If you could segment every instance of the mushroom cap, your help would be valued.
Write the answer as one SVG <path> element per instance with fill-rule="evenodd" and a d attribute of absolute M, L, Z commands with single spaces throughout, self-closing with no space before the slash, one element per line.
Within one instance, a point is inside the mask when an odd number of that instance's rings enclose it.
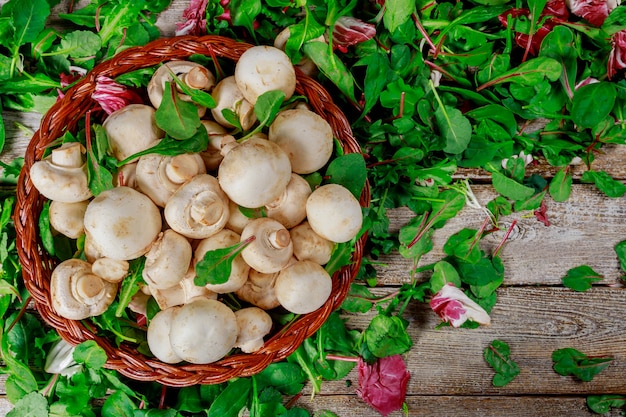
<path fill-rule="evenodd" d="M 253 236 L 256 238 L 251 242 L 242 250 L 241 254 L 245 262 L 252 268 L 260 272 L 269 273 L 280 271 L 292 258 L 293 252 L 293 247 L 288 230 L 276 220 L 266 217 L 251 220 L 242 231 L 241 238 L 242 242 Z"/>
<path fill-rule="evenodd" d="M 273 322 L 270 315 L 260 308 L 256 307 L 248 307 L 236 311 L 235 314 L 239 328 L 239 333 L 234 346 L 239 348 L 245 353 L 255 352 L 261 348 L 264 342 L 263 337 L 267 335 L 271 330 Z"/>
<path fill-rule="evenodd" d="M 34 163 L 31 167 L 29 172 L 30 178 L 34 186 L 42 195 L 50 200 L 68 203 L 80 202 L 89 199 L 93 195 L 88 185 L 87 168 L 86 164 L 82 162 L 81 153 L 85 150 L 80 143 L 74 142 L 62 144 L 62 146 L 53 150 L 50 156 Z"/>
<path fill-rule="evenodd" d="M 73 239 L 77 239 L 84 234 L 84 216 L 88 204 L 88 200 L 80 201 L 81 202 L 67 203 L 53 200 L 50 204 L 49 211 L 49 215 L 50 225 L 57 231 L 65 236 Z"/>
<path fill-rule="evenodd" d="M 249 208 L 259 208 L 281 196 L 291 178 L 291 166 L 287 154 L 277 145 L 265 139 L 257 138 L 251 138 L 246 141 L 232 148 L 224 157 L 218 171 L 218 179 L 221 187 L 231 200 L 241 206 Z"/>
<path fill-rule="evenodd" d="M 163 231 L 152 245 L 150 249 L 146 254 L 146 259 L 142 275 L 147 284 L 152 288 L 165 289 L 179 284 L 186 274 L 190 266 L 193 253 L 191 245 L 188 239 L 171 229 Z"/>
<path fill-rule="evenodd" d="M 311 227 L 308 221 L 305 221 L 300 224 L 290 229 L 290 234 L 293 244 L 294 256 L 299 260 L 310 260 L 321 265 L 325 265 L 330 259 L 335 246 L 335 243 L 317 234 Z"/>
<path fill-rule="evenodd" d="M 245 99 L 243 94 L 240 90 L 234 76 L 230 76 L 222 79 L 214 88 L 212 95 L 216 102 L 216 106 L 211 109 L 212 116 L 216 122 L 225 127 L 231 128 L 236 126 L 227 121 L 222 112 L 223 110 L 228 109 L 233 111 L 239 116 L 239 120 L 243 130 L 249 130 L 257 120 L 253 105 Z"/>
<path fill-rule="evenodd" d="M 338 184 L 327 184 L 316 189 L 309 197 L 306 204 L 307 219 L 310 225 L 317 234 L 333 242 L 339 243 L 349 241 L 357 235 L 361 228 L 363 219 L 362 210 L 358 201 L 349 190 Z"/>
<path fill-rule="evenodd" d="M 113 156 L 121 161 L 134 154 L 156 145 L 165 133 L 156 125 L 155 114 L 155 109 L 150 106 L 142 104 L 130 104 L 110 114 L 106 119 L 103 124 Z"/>
<path fill-rule="evenodd" d="M 159 311 L 150 321 L 147 333 L 147 342 L 151 352 L 156 358 L 165 363 L 173 364 L 181 362 L 183 360 L 174 351 L 170 342 L 170 331 L 172 324 L 172 319 L 176 311 L 180 307 L 172 307 Z"/>
<path fill-rule="evenodd" d="M 165 63 L 155 71 L 147 87 L 148 96 L 153 107 L 158 108 L 161 103 L 166 82 L 173 81 L 170 71 L 192 88 L 209 90 L 215 86 L 215 77 L 206 67 L 192 61 L 184 60 L 174 60 Z M 196 73 L 201 77 L 193 77 L 198 80 L 185 80 L 186 76 L 191 72 Z M 191 101 L 190 97 L 184 94 L 179 94 L 182 100 Z M 199 115 L 203 116 L 206 108 L 199 108 Z"/>
<path fill-rule="evenodd" d="M 128 273 L 130 265 L 127 261 L 123 260 L 122 261 L 109 258 L 98 258 L 92 264 L 92 272 L 103 279 L 112 283 L 119 283 L 125 278 Z"/>
<path fill-rule="evenodd" d="M 73 258 L 62 262 L 53 270 L 50 280 L 50 295 L 53 308 L 60 316 L 72 320 L 80 320 L 102 314 L 114 300 L 117 292 L 117 285 L 106 281 L 92 273 L 91 264 L 82 260 Z"/>
<path fill-rule="evenodd" d="M 172 317 L 170 332 L 170 342 L 175 353 L 185 361 L 196 364 L 203 364 L 215 362 L 225 356 L 233 347 L 239 332 L 236 316 L 233 311 L 220 301 L 205 299 L 197 299 L 178 308 Z"/>
<path fill-rule="evenodd" d="M 312 261 L 305 260 L 299 261 L 283 269 L 279 274 L 276 280 L 275 287 L 276 296 L 281 305 L 287 310 L 296 314 L 306 314 L 314 311 L 321 307 L 326 301 L 330 295 L 332 290 L 332 279 L 322 266 Z"/>
<path fill-rule="evenodd" d="M 200 154 L 205 164 L 207 170 L 212 171 L 216 170 L 224 157 L 221 154 L 221 148 L 226 141 L 225 138 L 234 139 L 232 136 L 228 135 L 226 129 L 215 121 L 201 120 L 201 123 L 205 128 L 209 137 L 209 143 L 207 149 L 199 153 Z"/>
<path fill-rule="evenodd" d="M 240 209 L 240 206 L 235 203 L 231 200 L 229 200 L 229 211 L 230 215 L 226 225 L 226 229 L 227 228 L 234 231 L 240 235 L 244 228 L 253 218 L 245 216 Z"/>
<path fill-rule="evenodd" d="M 196 175 L 206 173 L 206 169 L 202 157 L 198 154 L 182 154 L 174 156 L 170 156 L 155 154 L 148 154 L 140 157 L 137 163 L 136 170 L 136 180 L 138 189 L 152 199 L 154 203 L 161 207 L 165 207 L 166 202 L 177 189 L 185 182 L 191 179 Z"/>
<path fill-rule="evenodd" d="M 286 53 L 276 47 L 264 45 L 252 47 L 245 51 L 240 57 L 235 67 L 235 71 L 234 75 L 237 83 L 246 100 L 253 104 L 255 104 L 259 96 L 264 93 L 273 90 L 280 90 L 284 92 L 286 99 L 289 99 L 295 91 L 296 79 L 294 67 Z"/>
<path fill-rule="evenodd" d="M 214 177 L 208 174 L 199 174 L 181 186 L 170 198 L 165 205 L 164 216 L 170 227 L 183 236 L 194 239 L 201 239 L 209 237 L 224 228 L 229 216 L 229 200 Z"/>
<path fill-rule="evenodd" d="M 129 187 L 122 186 L 113 188 L 102 192 L 89 203 L 85 215 L 85 230 L 93 252 L 101 256 L 119 260 L 129 260 L 137 258 L 146 253 L 161 231 L 162 221 L 159 209 L 147 196 Z"/>
<path fill-rule="evenodd" d="M 333 150 L 333 133 L 330 124 L 315 112 L 302 108 L 283 110 L 277 116 L 269 128 L 268 139 L 281 147 L 289 157 L 293 172 L 300 174 L 308 174 L 316 171 L 323 167 L 331 158 Z"/>
<path fill-rule="evenodd" d="M 250 269 L 248 279 L 244 285 L 235 292 L 240 299 L 265 310 L 270 310 L 279 306 L 280 304 L 276 297 L 274 288 L 275 282 L 278 276 L 278 272 L 267 274 L 259 272 L 253 269 Z"/>
<path fill-rule="evenodd" d="M 240 242 L 240 235 L 233 231 L 228 229 L 222 229 L 221 231 L 207 238 L 199 241 L 194 253 L 194 265 L 201 261 L 206 253 L 212 250 L 226 248 L 234 245 Z M 235 291 L 244 285 L 248 277 L 250 266 L 244 260 L 240 253 L 233 260 L 231 266 L 231 273 L 226 282 L 222 284 L 207 284 L 206 288 L 217 293 L 227 293 Z"/>
<path fill-rule="evenodd" d="M 308 182 L 299 175 L 292 173 L 291 178 L 283 194 L 277 199 L 266 205 L 267 212 L 267 216 L 278 221 L 288 229 L 292 228 L 302 222 L 306 216 L 306 201 L 311 193 L 311 188 Z"/>

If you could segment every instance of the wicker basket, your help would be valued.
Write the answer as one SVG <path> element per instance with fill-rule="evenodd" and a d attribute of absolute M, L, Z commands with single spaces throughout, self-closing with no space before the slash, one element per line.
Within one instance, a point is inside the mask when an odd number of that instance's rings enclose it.
<path fill-rule="evenodd" d="M 154 41 L 145 46 L 128 49 L 96 67 L 66 93 L 44 116 L 26 151 L 24 167 L 18 181 L 15 220 L 18 249 L 25 284 L 33 298 L 39 314 L 49 324 L 68 342 L 75 345 L 87 340 L 95 340 L 108 354 L 107 367 L 135 380 L 156 381 L 169 386 L 181 387 L 202 384 L 222 383 L 232 378 L 249 376 L 260 372 L 270 364 L 284 359 L 319 328 L 344 299 L 359 268 L 366 236 L 362 237 L 356 244 L 351 266 L 344 268 L 333 276 L 333 291 L 327 302 L 317 311 L 301 316 L 287 327 L 280 329 L 255 353 L 230 355 L 217 362 L 203 365 L 187 364 L 170 365 L 142 354 L 132 345 L 123 342 L 118 348 L 113 341 L 94 335 L 95 325 L 88 320 L 76 321 L 60 317 L 51 306 L 49 280 L 56 263 L 43 249 L 38 233 L 38 220 L 44 200 L 33 186 L 29 176 L 29 169 L 43 154 L 49 144 L 67 131 L 75 131 L 78 123 L 87 111 L 98 107 L 92 97 L 98 76 L 106 76 L 112 78 L 131 71 L 152 66 L 174 59 L 186 59 L 194 53 L 235 62 L 252 45 L 217 36 L 192 37 L 183 36 Z M 312 109 L 328 121 L 346 153 L 361 152 L 352 134 L 348 121 L 327 92 L 317 82 L 297 71 L 297 93 L 308 97 Z M 360 199 L 361 206 L 367 206 L 369 199 L 369 189 L 367 185 Z"/>

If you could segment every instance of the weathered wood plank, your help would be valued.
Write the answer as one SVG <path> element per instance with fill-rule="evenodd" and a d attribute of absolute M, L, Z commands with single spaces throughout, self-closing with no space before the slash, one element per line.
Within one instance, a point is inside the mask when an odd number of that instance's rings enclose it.
<path fill-rule="evenodd" d="M 507 287 L 498 290 L 498 301 L 491 314 L 492 324 L 475 329 L 436 328 L 440 321 L 427 304 L 412 303 L 404 314 L 410 323 L 408 329 L 414 344 L 405 357 L 411 376 L 407 390 L 410 395 L 529 395 L 534 396 L 563 395 L 616 394 L 626 392 L 626 382 L 623 377 L 626 371 L 626 289 L 598 287 L 581 294 L 564 288 Z M 559 376 L 552 368 L 552 351 L 570 346 L 592 356 L 612 356 L 614 360 L 610 366 L 589 382 L 581 382 L 569 377 Z M 493 371 L 483 359 L 483 351 L 496 338 L 509 344 L 512 358 L 520 367 L 521 373 L 507 386 L 498 388 L 492 386 Z M 355 387 L 346 387 L 345 381 L 327 381 L 322 386 L 322 394 L 353 394 Z M 348 326 L 362 330 L 371 321 L 373 313 L 349 316 Z M 353 370 L 347 379 L 357 381 L 357 373 Z"/>
<path fill-rule="evenodd" d="M 566 203 L 557 203 L 550 199 L 546 199 L 548 220 L 552 224 L 548 227 L 536 220 L 532 212 L 515 213 L 501 220 L 501 230 L 484 238 L 480 245 L 486 252 L 492 252 L 503 238 L 507 227 L 516 219 L 517 224 L 501 254 L 506 269 L 505 285 L 559 285 L 563 277 L 569 269 L 586 263 L 605 277 L 603 284 L 618 284 L 622 272 L 613 246 L 626 238 L 626 206 L 624 198 L 610 199 L 596 190 L 593 185 L 573 185 L 571 198 Z M 434 235 L 434 249 L 422 259 L 421 264 L 425 265 L 440 260 L 444 255 L 442 248 L 448 237 L 464 228 L 479 229 L 487 216 L 480 210 L 467 207 Z M 382 256 L 377 261 L 384 265 L 377 267 L 380 285 L 393 285 L 409 281 L 413 262 L 394 254 Z M 397 230 L 414 216 L 406 207 L 389 211 L 392 230 Z M 480 203 L 484 205 L 497 195 L 492 187 L 487 185 L 476 185 L 471 187 Z M 425 279 L 429 274 L 422 274 L 420 279 Z"/>
<path fill-rule="evenodd" d="M 553 417 L 557 416 L 578 417 L 589 417 L 598 415 L 591 412 L 586 405 L 585 398 L 575 397 L 561 397 L 547 398 L 543 397 L 489 396 L 407 396 L 408 416 L 448 417 L 452 416 L 475 417 L 501 417 L 505 416 L 526 417 Z M 349 395 L 319 395 L 312 399 L 303 396 L 294 404 L 314 412 L 325 410 L 331 411 L 339 416 L 362 417 L 370 417 L 378 414 L 357 397 Z M 400 410 L 389 414 L 389 417 L 403 417 L 404 415 Z M 620 415 L 616 409 L 603 416 L 616 417 Z"/>

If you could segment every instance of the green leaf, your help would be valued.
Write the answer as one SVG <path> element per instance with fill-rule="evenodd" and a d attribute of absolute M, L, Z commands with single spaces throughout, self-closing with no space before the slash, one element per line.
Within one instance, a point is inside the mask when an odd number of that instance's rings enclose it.
<path fill-rule="evenodd" d="M 51 228 L 50 221 L 50 201 L 45 201 L 39 216 L 38 226 L 39 230 L 39 235 L 42 241 L 43 246 L 46 251 L 51 255 L 55 256 L 55 249 L 54 240 Z"/>
<path fill-rule="evenodd" d="M 566 166 L 556 173 L 550 183 L 549 188 L 549 192 L 553 200 L 559 202 L 563 202 L 568 200 L 570 196 L 572 187 L 573 179 Z"/>
<path fill-rule="evenodd" d="M 61 53 L 73 57 L 86 57 L 95 56 L 100 50 L 102 46 L 101 43 L 101 38 L 96 34 L 90 31 L 74 31 L 65 35 L 61 41 L 60 45 L 60 49 L 48 54 L 42 54 L 43 56 Z"/>
<path fill-rule="evenodd" d="M 590 267 L 586 265 L 582 265 L 568 270 L 566 276 L 562 278 L 563 285 L 575 291 L 582 292 L 589 290 L 594 282 L 601 281 L 604 277 L 596 272 Z"/>
<path fill-rule="evenodd" d="M 604 120 L 610 113 L 614 106 L 617 95 L 615 84 L 607 82 L 599 82 L 586 85 L 579 88 L 575 91 L 572 103 L 571 114 L 572 120 L 579 128 L 592 128 Z"/>
<path fill-rule="evenodd" d="M 222 391 L 211 405 L 207 413 L 207 417 L 237 417 L 240 411 L 245 407 L 248 402 L 249 393 L 252 387 L 251 380 L 250 378 L 242 378 L 231 381 L 226 388 Z"/>
<path fill-rule="evenodd" d="M 23 397 L 16 403 L 14 408 L 6 414 L 6 417 L 48 417 L 48 401 L 43 395 L 37 392 L 31 392 Z"/>
<path fill-rule="evenodd" d="M 200 89 L 190 87 L 185 83 L 175 74 L 170 70 L 170 75 L 177 86 L 183 93 L 190 97 L 192 101 L 200 106 L 205 107 L 211 109 L 216 107 L 216 103 L 212 95 L 207 92 Z"/>
<path fill-rule="evenodd" d="M 600 357 L 589 357 L 585 354 L 573 348 L 563 348 L 553 352 L 552 359 L 554 363 L 553 367 L 556 372 L 563 376 L 572 375 L 584 382 L 589 382 L 602 371 L 609 366 L 613 358 L 608 356 Z"/>
<path fill-rule="evenodd" d="M 5 4 L 2 8 L 2 16 L 7 16 L 12 18 L 13 26 L 14 30 L 13 35 L 13 45 L 18 47 L 27 43 L 35 41 L 39 33 L 44 29 L 47 18 L 50 13 L 50 6 L 46 0 L 13 0 Z"/>
<path fill-rule="evenodd" d="M 269 126 L 273 121 L 279 111 L 281 106 L 285 99 L 285 93 L 279 90 L 272 90 L 264 93 L 259 96 L 254 106 L 254 111 L 260 125 L 263 126 Z"/>
<path fill-rule="evenodd" d="M 448 255 L 454 256 L 466 262 L 475 263 L 479 261 L 483 254 L 478 244 L 481 237 L 478 233 L 478 230 L 465 228 L 449 237 L 443 247 L 444 252 Z"/>
<path fill-rule="evenodd" d="M 192 103 L 182 100 L 179 96 L 176 89 L 172 87 L 172 83 L 167 81 L 164 87 L 163 98 L 161 103 L 155 114 L 156 124 L 169 135 L 174 138 L 182 140 L 191 138 L 197 131 L 201 124 L 196 105 Z"/>
<path fill-rule="evenodd" d="M 626 396 L 617 394 L 608 394 L 606 395 L 592 395 L 587 397 L 587 404 L 590 409 L 594 412 L 600 414 L 608 413 L 612 408 L 623 408 L 626 404 Z"/>
<path fill-rule="evenodd" d="M 525 200 L 532 196 L 535 192 L 533 188 L 525 186 L 499 172 L 495 171 L 492 174 L 492 184 L 496 191 L 505 197 L 516 201 L 521 200 Z"/>
<path fill-rule="evenodd" d="M 383 18 L 383 23 L 385 27 L 389 32 L 393 32 L 398 28 L 408 21 L 411 16 L 415 11 L 416 6 L 415 4 L 415 0 L 394 0 L 394 1 L 385 2 Z"/>
<path fill-rule="evenodd" d="M 404 353 L 412 347 L 413 343 L 411 338 L 406 330 L 406 323 L 399 317 L 379 314 L 373 318 L 365 332 L 365 341 L 370 352 L 376 357 L 381 358 Z"/>
<path fill-rule="evenodd" d="M 134 411 L 138 409 L 127 394 L 121 391 L 115 391 L 107 398 L 102 407 L 101 413 L 102 417 L 134 417 Z"/>
<path fill-rule="evenodd" d="M 326 171 L 326 176 L 330 183 L 339 184 L 347 188 L 358 200 L 359 198 L 367 180 L 367 173 L 365 161 L 363 157 L 360 153 L 350 153 L 338 157 L 332 160 Z"/>
<path fill-rule="evenodd" d="M 461 288 L 462 283 L 458 273 L 456 269 L 448 262 L 444 261 L 440 261 L 435 264 L 434 268 L 433 273 L 430 279 L 430 287 L 432 293 L 436 293 L 447 284 L 450 283 L 454 284 L 457 288 Z"/>
<path fill-rule="evenodd" d="M 491 342 L 483 351 L 483 356 L 485 360 L 494 370 L 496 374 L 494 376 L 492 382 L 494 386 L 499 387 L 505 386 L 515 378 L 520 372 L 518 365 L 510 358 L 510 349 L 507 343 L 496 339 Z"/>
<path fill-rule="evenodd" d="M 38 390 L 38 384 L 30 368 L 15 358 L 15 354 L 11 350 L 9 344 L 9 338 L 1 334 L 0 342 L 2 357 L 9 374 L 5 383 L 6 394 L 9 401 L 15 404 L 19 399 L 32 392 Z"/>
<path fill-rule="evenodd" d="M 618 257 L 622 271 L 626 272 L 626 240 L 620 242 L 615 245 L 614 249 Z"/>
<path fill-rule="evenodd" d="M 448 153 L 455 154 L 459 154 L 466 150 L 471 139 L 472 129 L 471 123 L 458 109 L 445 105 L 439 106 L 435 112 L 435 117 L 439 131 L 446 142 L 446 144 L 443 150 Z"/>
<path fill-rule="evenodd" d="M 253 25 L 256 18 L 262 10 L 262 4 L 261 0 L 232 0 L 229 5 L 229 9 L 231 13 L 232 24 L 236 26 L 242 26 L 246 28 L 252 36 L 255 36 L 255 30 Z"/>
<path fill-rule="evenodd" d="M 88 340 L 77 345 L 74 350 L 73 355 L 74 360 L 78 363 L 81 363 L 92 369 L 97 370 L 101 369 L 105 364 L 107 360 L 107 354 L 94 340 Z"/>
<path fill-rule="evenodd" d="M 220 248 L 207 251 L 199 262 L 195 265 L 196 276 L 194 280 L 195 285 L 200 286 L 204 286 L 208 284 L 222 284 L 227 282 L 232 272 L 232 263 L 234 260 L 253 239 L 247 239 L 247 240 L 225 248 Z"/>
<path fill-rule="evenodd" d="M 306 43 L 303 47 L 305 53 L 316 65 L 325 76 L 352 102 L 356 103 L 357 101 L 354 95 L 354 80 L 351 72 L 345 66 L 342 60 L 330 50 L 328 45 L 325 42 L 311 41 Z"/>
<path fill-rule="evenodd" d="M 120 167 L 144 155 L 155 154 L 170 156 L 174 156 L 186 153 L 198 153 L 207 149 L 209 141 L 209 137 L 206 129 L 198 129 L 194 135 L 187 139 L 179 140 L 167 135 L 152 147 L 136 153 L 117 163 L 117 166 Z"/>
<path fill-rule="evenodd" d="M 581 180 L 583 182 L 590 183 L 594 183 L 599 190 L 609 197 L 614 198 L 619 198 L 626 194 L 626 185 L 623 183 L 614 179 L 605 171 L 594 171 L 590 170 L 583 173 Z"/>
<path fill-rule="evenodd" d="M 343 242 L 335 245 L 331 257 L 324 267 L 327 273 L 331 276 L 345 266 L 350 265 L 352 262 L 351 256 L 352 252 L 352 245 L 348 242 Z"/>
<path fill-rule="evenodd" d="M 266 387 L 272 387 L 286 395 L 296 395 L 301 391 L 307 378 L 300 366 L 294 363 L 288 362 L 280 362 L 271 364 L 255 377 L 257 380 L 258 389 L 261 390 Z"/>
<path fill-rule="evenodd" d="M 122 282 L 118 297 L 119 302 L 114 315 L 119 318 L 123 316 L 125 310 L 131 302 L 133 298 L 145 283 L 142 275 L 146 257 L 140 257 L 140 258 L 130 261 L 129 270 Z"/>
<path fill-rule="evenodd" d="M 545 79 L 552 81 L 559 79 L 563 69 L 561 63 L 551 58 L 545 57 L 538 57 L 527 61 L 512 69 L 500 75 L 477 88 L 477 92 L 488 87 L 506 82 L 515 83 L 528 86 L 533 86 L 539 83 Z"/>

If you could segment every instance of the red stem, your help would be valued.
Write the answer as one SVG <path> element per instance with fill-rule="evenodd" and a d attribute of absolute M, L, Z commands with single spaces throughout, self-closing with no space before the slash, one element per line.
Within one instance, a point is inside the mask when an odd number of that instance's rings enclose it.
<path fill-rule="evenodd" d="M 341 355 L 327 354 L 325 359 L 332 360 L 342 361 L 349 362 L 353 362 L 357 363 L 359 359 L 358 357 L 353 357 L 345 356 Z"/>
<path fill-rule="evenodd" d="M 512 224 L 510 226 L 504 236 L 502 240 L 495 250 L 493 256 L 494 258 L 498 256 L 500 251 L 503 247 L 505 243 L 508 239 L 514 228 L 516 226 L 517 220 L 513 220 Z"/>
<path fill-rule="evenodd" d="M 25 301 L 22 306 L 17 316 L 7 329 L 5 333 L 9 333 L 15 325 L 21 318 L 25 313 L 30 302 L 33 296 L 29 296 Z"/>

